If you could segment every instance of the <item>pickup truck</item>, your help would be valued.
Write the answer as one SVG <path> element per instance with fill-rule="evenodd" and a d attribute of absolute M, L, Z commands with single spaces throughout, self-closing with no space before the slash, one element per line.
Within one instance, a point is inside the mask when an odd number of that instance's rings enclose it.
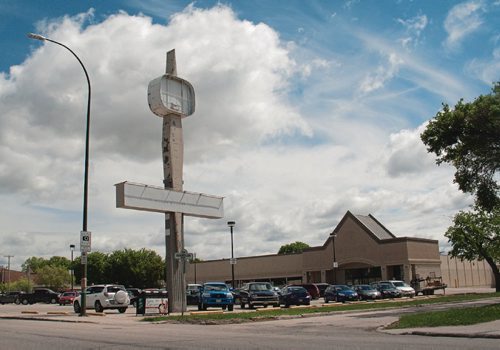
<path fill-rule="evenodd" d="M 279 297 L 277 293 L 273 289 L 272 285 L 267 282 L 251 282 L 245 284 L 240 290 L 239 288 L 238 298 L 240 306 L 243 310 L 247 304 L 250 309 L 257 305 L 266 307 L 271 304 L 274 307 L 280 307 Z"/>
<path fill-rule="evenodd" d="M 11 291 L 4 293 L 0 294 L 0 304 L 12 303 L 19 304 L 20 304 L 20 299 L 19 297 L 24 293 L 20 291 Z"/>
<path fill-rule="evenodd" d="M 59 298 L 60 294 L 51 290 L 47 288 L 37 288 L 31 293 L 24 294 L 20 295 L 20 300 L 23 305 L 32 304 L 39 302 L 42 302 L 54 304 L 59 302 Z"/>

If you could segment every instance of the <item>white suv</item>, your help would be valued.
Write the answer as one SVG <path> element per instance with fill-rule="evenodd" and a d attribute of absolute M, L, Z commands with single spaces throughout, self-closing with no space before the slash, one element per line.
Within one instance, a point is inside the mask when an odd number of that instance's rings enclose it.
<path fill-rule="evenodd" d="M 124 286 L 120 285 L 94 285 L 86 288 L 86 309 L 95 309 L 96 312 L 102 312 L 106 309 L 117 309 L 121 313 L 126 312 L 130 302 L 129 296 Z M 81 295 L 74 299 L 73 306 L 75 313 L 81 313 Z"/>

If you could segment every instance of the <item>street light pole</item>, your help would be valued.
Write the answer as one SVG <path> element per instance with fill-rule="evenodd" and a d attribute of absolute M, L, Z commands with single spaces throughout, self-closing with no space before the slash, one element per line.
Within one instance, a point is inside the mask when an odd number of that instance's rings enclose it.
<path fill-rule="evenodd" d="M 333 264 L 332 268 L 333 276 L 333 284 L 336 284 L 336 268 L 338 267 L 336 259 L 335 240 L 337 236 L 336 232 L 332 232 L 330 235 L 330 237 L 332 237 L 333 256 Z"/>
<path fill-rule="evenodd" d="M 88 88 L 87 114 L 86 123 L 85 155 L 84 176 L 83 212 L 82 228 L 82 232 L 87 232 L 87 223 L 88 201 L 88 180 L 89 158 L 89 151 L 90 119 L 91 93 L 91 86 L 89 77 L 86 69 L 79 57 L 68 47 L 61 43 L 38 34 L 30 33 L 29 32 L 28 37 L 37 40 L 44 41 L 48 41 L 63 47 L 69 51 L 78 61 L 83 69 L 87 80 Z M 83 270 L 81 282 L 81 309 L 80 316 L 86 316 L 86 297 L 85 293 L 87 281 L 87 252 L 82 252 L 81 257 L 83 264 Z"/>
<path fill-rule="evenodd" d="M 233 228 L 235 225 L 235 221 L 228 221 L 227 223 L 230 228 L 231 238 L 231 261 L 230 261 L 232 273 L 232 287 L 234 290 L 235 286 L 234 266 L 235 264 L 234 256 L 233 237 Z"/>
<path fill-rule="evenodd" d="M 75 290 L 74 289 L 74 270 L 73 263 L 74 259 L 73 258 L 73 254 L 75 246 L 74 244 L 70 244 L 71 256 L 71 291 Z"/>
<path fill-rule="evenodd" d="M 194 263 L 194 284 L 197 284 L 197 268 L 196 253 L 193 253 L 194 257 L 193 261 Z"/>

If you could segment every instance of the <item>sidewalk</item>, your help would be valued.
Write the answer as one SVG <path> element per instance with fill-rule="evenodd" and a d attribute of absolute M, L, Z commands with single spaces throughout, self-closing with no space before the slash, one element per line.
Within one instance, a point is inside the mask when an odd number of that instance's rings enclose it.
<path fill-rule="evenodd" d="M 397 329 L 386 329 L 380 328 L 379 331 L 390 334 L 401 335 L 420 335 L 424 336 L 447 337 L 481 338 L 485 338 L 500 339 L 500 320 L 468 326 L 453 326 L 435 327 L 419 328 Z"/>

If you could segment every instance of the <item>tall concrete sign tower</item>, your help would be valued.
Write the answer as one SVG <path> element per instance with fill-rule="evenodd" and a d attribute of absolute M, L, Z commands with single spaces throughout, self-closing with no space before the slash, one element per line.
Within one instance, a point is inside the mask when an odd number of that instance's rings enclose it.
<path fill-rule="evenodd" d="M 185 80 L 177 77 L 175 50 L 171 50 L 167 54 L 166 74 L 150 82 L 148 88 L 148 103 L 152 112 L 163 119 L 163 135 L 162 139 L 163 171 L 164 175 L 163 188 L 127 182 L 123 182 L 116 185 L 117 207 L 130 209 L 159 212 L 165 213 L 166 280 L 169 303 L 169 312 L 185 312 L 186 305 L 185 270 L 186 260 L 192 258 L 192 254 L 188 253 L 184 246 L 184 234 L 183 227 L 184 215 L 196 216 L 207 218 L 223 218 L 223 198 L 221 197 L 183 191 L 183 142 L 182 119 L 194 113 L 195 107 L 195 94 L 192 85 Z"/>

